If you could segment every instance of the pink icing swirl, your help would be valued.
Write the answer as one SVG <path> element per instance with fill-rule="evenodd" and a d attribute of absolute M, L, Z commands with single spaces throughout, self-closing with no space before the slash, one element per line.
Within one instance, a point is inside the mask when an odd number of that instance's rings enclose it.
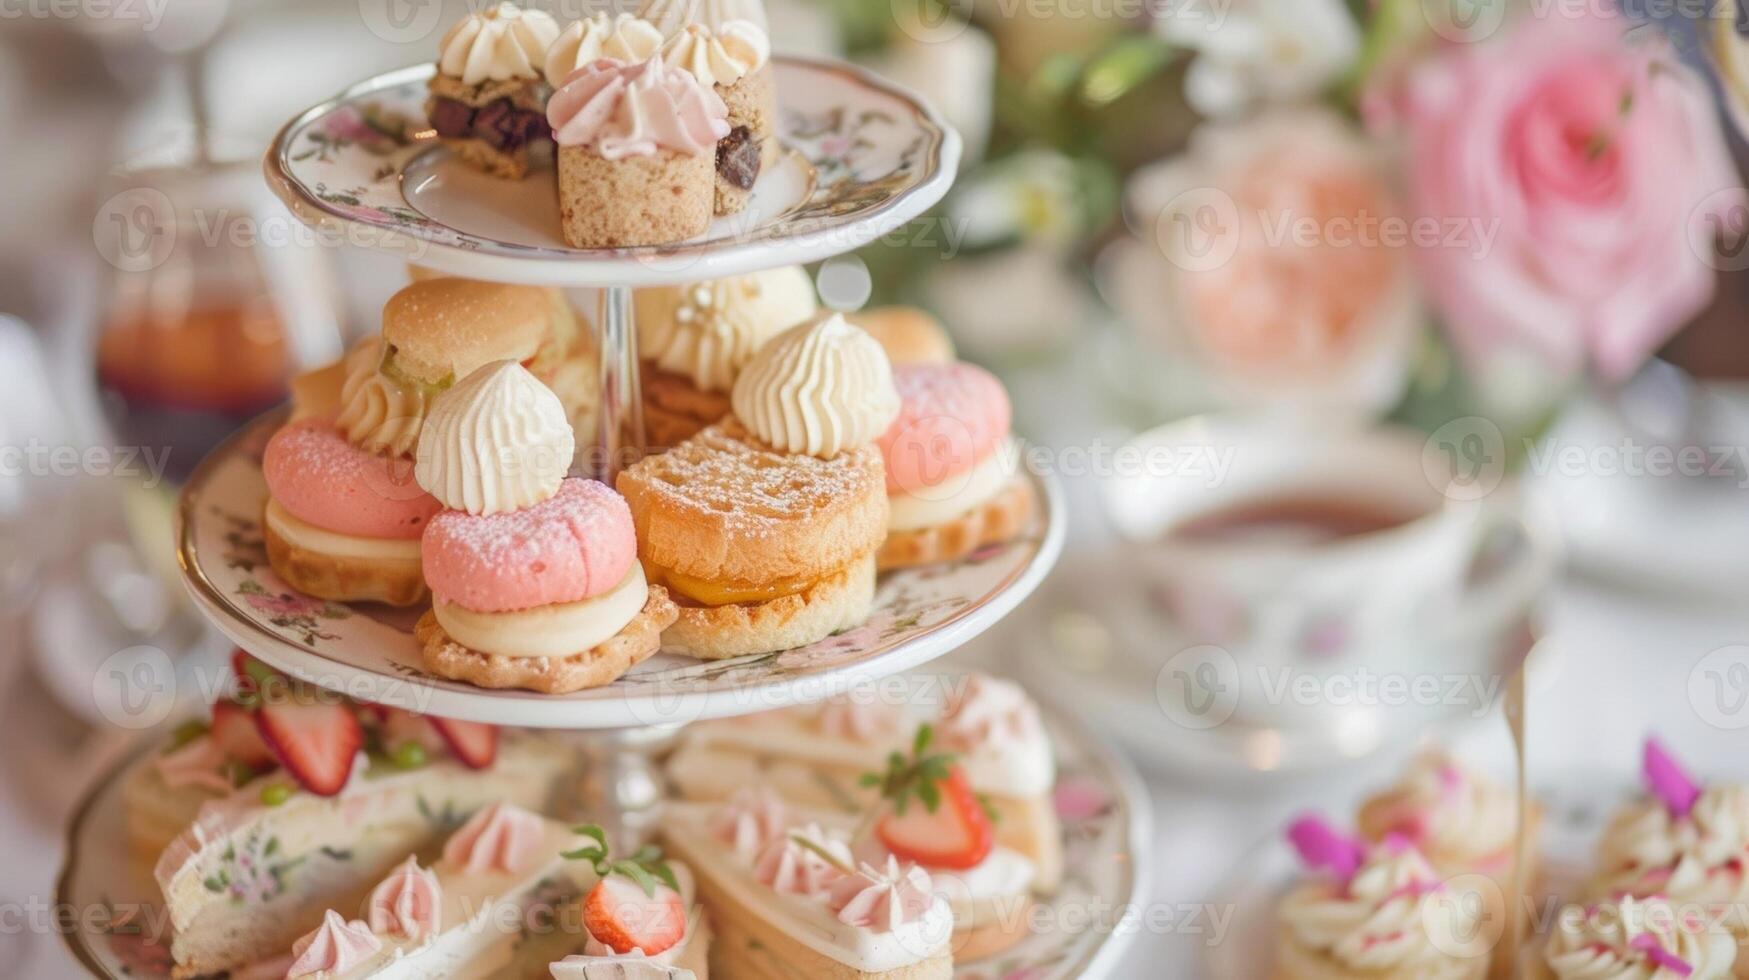
<path fill-rule="evenodd" d="M 541 817 L 510 804 L 494 803 L 477 813 L 448 839 L 441 853 L 444 861 L 468 873 L 475 874 L 487 872 L 518 873 L 526 868 L 544 834 Z"/>
<path fill-rule="evenodd" d="M 421 868 L 414 857 L 410 857 L 373 890 L 367 906 L 367 922 L 374 933 L 399 936 L 415 941 L 436 934 L 441 928 L 441 887 L 436 877 L 430 870 Z"/>
<path fill-rule="evenodd" d="M 943 709 L 938 725 L 945 745 L 956 750 L 970 752 L 989 745 L 1001 746 L 1030 738 L 1039 730 L 1040 722 L 1036 707 L 1018 684 L 979 674 L 970 674 L 950 695 Z"/>
<path fill-rule="evenodd" d="M 334 975 L 343 974 L 358 967 L 381 948 L 381 942 L 363 921 L 347 921 L 335 911 L 328 910 L 320 927 L 296 941 L 293 946 L 293 961 L 286 973 L 287 980 L 324 973 Z"/>
<path fill-rule="evenodd" d="M 710 829 L 717 838 L 731 845 L 742 860 L 750 860 L 773 839 L 783 835 L 790 823 L 788 809 L 781 797 L 766 786 L 748 786 L 740 789 L 713 816 Z"/>
<path fill-rule="evenodd" d="M 769 842 L 756 857 L 753 871 L 755 879 L 780 894 L 791 894 L 822 900 L 829 897 L 831 886 L 847 876 L 841 869 L 786 834 Z M 852 865 L 854 860 L 846 842 L 840 837 L 832 835 L 817 824 L 810 823 L 795 833 L 825 849 L 845 865 Z"/>
<path fill-rule="evenodd" d="M 877 932 L 891 932 L 908 923 L 921 919 L 934 903 L 935 899 L 929 874 L 914 863 L 901 868 L 896 858 L 889 855 L 884 870 L 864 862 L 856 873 L 845 875 L 831 885 L 827 905 L 841 922 Z"/>
<path fill-rule="evenodd" d="M 727 110 L 721 98 L 686 72 L 666 67 L 659 59 L 654 58 L 633 65 L 603 58 L 571 73 L 549 101 L 548 121 L 560 146 L 591 146 L 607 161 L 652 154 L 664 148 L 692 156 L 714 153 L 717 141 L 728 135 Z"/>
<path fill-rule="evenodd" d="M 839 696 L 828 700 L 820 705 L 816 719 L 822 733 L 830 737 L 863 742 L 870 742 L 897 734 L 903 728 L 904 710 L 898 705 L 874 702 L 869 703 L 847 696 Z"/>

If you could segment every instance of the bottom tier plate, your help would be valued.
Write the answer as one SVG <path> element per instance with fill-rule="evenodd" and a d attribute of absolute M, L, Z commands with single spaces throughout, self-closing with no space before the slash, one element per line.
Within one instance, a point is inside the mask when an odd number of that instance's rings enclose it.
<path fill-rule="evenodd" d="M 1070 716 L 1043 704 L 1060 769 L 1054 797 L 1064 836 L 1066 874 L 1058 893 L 1031 911 L 1032 934 L 997 956 L 956 966 L 957 980 L 1097 978 L 1108 973 L 1137 929 L 1132 917 L 1145 899 L 1151 825 L 1147 795 L 1130 766 Z M 167 944 L 155 940 L 166 926 L 149 869 L 141 867 L 129 856 L 121 789 L 127 769 L 146 762 L 153 746 L 144 746 L 97 781 L 76 811 L 69 828 L 65 862 L 57 887 L 57 907 L 80 910 L 78 928 L 62 933 L 74 958 L 96 977 L 124 980 L 162 980 L 170 975 Z"/>
<path fill-rule="evenodd" d="M 610 685 L 564 695 L 478 688 L 426 674 L 412 629 L 420 611 L 323 601 L 291 590 L 267 564 L 260 525 L 267 494 L 260 467 L 261 450 L 284 416 L 276 411 L 251 423 L 202 462 L 182 492 L 177 533 L 179 562 L 188 590 L 210 620 L 235 643 L 286 673 L 350 696 L 451 718 L 527 727 L 622 728 L 684 723 L 820 700 L 857 682 L 920 666 L 968 641 L 1007 614 L 1041 582 L 1061 551 L 1064 526 L 1060 489 L 1053 479 L 1022 469 L 1019 476 L 1032 482 L 1038 504 L 1029 527 L 1013 542 L 984 548 L 959 561 L 888 573 L 879 580 L 873 612 L 864 625 L 793 650 L 714 662 L 660 652 Z"/>

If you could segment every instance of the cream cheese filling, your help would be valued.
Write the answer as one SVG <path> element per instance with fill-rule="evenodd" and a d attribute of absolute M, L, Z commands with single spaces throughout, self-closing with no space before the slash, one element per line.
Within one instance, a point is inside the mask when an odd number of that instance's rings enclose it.
<path fill-rule="evenodd" d="M 477 612 L 441 599 L 434 602 L 433 613 L 440 626 L 455 642 L 479 652 L 510 657 L 564 657 L 587 651 L 615 636 L 640 613 L 648 597 L 648 587 L 641 565 L 634 560 L 624 579 L 610 591 L 588 599 L 508 612 Z"/>
<path fill-rule="evenodd" d="M 990 501 L 1006 486 L 1010 478 L 1009 454 L 1004 446 L 991 453 L 989 457 L 969 469 L 953 475 L 935 486 L 920 488 L 918 493 L 898 492 L 889 497 L 890 508 L 889 531 L 913 531 L 945 524 Z"/>
<path fill-rule="evenodd" d="M 420 538 L 398 539 L 361 537 L 320 528 L 290 514 L 277 501 L 270 498 L 265 510 L 266 524 L 281 538 L 294 547 L 334 557 L 373 560 L 420 561 Z"/>

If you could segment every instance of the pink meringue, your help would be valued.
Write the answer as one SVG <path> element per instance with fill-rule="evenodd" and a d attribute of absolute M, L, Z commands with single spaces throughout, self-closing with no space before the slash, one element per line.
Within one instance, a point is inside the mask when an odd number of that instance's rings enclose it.
<path fill-rule="evenodd" d="M 846 877 L 846 872 L 786 834 L 769 842 L 758 854 L 753 869 L 755 879 L 780 894 L 794 894 L 818 899 L 827 897 L 832 884 Z M 841 838 L 832 836 L 817 824 L 810 823 L 796 831 L 800 836 L 820 846 L 846 865 L 854 865 L 854 859 L 846 842 Z"/>
<path fill-rule="evenodd" d="M 503 803 L 494 803 L 477 813 L 449 838 L 443 847 L 442 857 L 444 861 L 468 873 L 475 874 L 487 872 L 517 873 L 527 868 L 535 850 L 545 835 L 541 818 L 516 806 Z"/>
<path fill-rule="evenodd" d="M 896 858 L 888 855 L 885 871 L 865 862 L 855 874 L 845 875 L 831 885 L 827 905 L 841 922 L 877 932 L 890 932 L 907 923 L 920 920 L 935 902 L 930 875 L 919 866 L 912 864 L 901 868 Z"/>
<path fill-rule="evenodd" d="M 372 891 L 367 908 L 367 922 L 374 933 L 416 940 L 437 934 L 441 927 L 442 890 L 438 880 L 432 871 L 420 867 L 415 857 L 410 857 Z"/>
<path fill-rule="evenodd" d="M 767 786 L 748 786 L 740 789 L 713 816 L 710 829 L 719 839 L 731 845 L 742 860 L 750 860 L 773 839 L 783 835 L 790 823 L 787 804 Z"/>
<path fill-rule="evenodd" d="M 287 980 L 324 973 L 336 975 L 346 973 L 362 964 L 381 948 L 381 942 L 363 921 L 348 922 L 334 910 L 327 910 L 322 926 L 295 942 L 292 951 L 294 960 L 285 975 Z"/>
<path fill-rule="evenodd" d="M 893 736 L 900 732 L 904 725 L 905 717 L 903 709 L 895 704 L 872 702 L 866 703 L 847 696 L 840 696 L 828 700 L 820 705 L 816 720 L 821 732 L 830 737 L 863 742 L 869 742 Z"/>
<path fill-rule="evenodd" d="M 1031 737 L 1040 724 L 1036 707 L 1018 684 L 979 674 L 969 674 L 949 695 L 938 724 L 944 745 L 960 751 L 972 751 L 986 745 L 999 745 Z"/>
<path fill-rule="evenodd" d="M 633 65 L 609 59 L 600 59 L 571 73 L 549 100 L 548 121 L 560 146 L 591 146 L 607 161 L 652 154 L 664 148 L 692 156 L 714 153 L 717 142 L 729 133 L 726 106 L 720 97 L 685 71 L 665 67 L 658 57 Z"/>

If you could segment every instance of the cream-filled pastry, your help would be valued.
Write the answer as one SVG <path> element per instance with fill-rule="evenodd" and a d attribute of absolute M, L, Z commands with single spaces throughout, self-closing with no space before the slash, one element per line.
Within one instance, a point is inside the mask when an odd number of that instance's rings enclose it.
<path fill-rule="evenodd" d="M 637 563 L 631 518 L 623 499 L 598 481 L 565 478 L 574 440 L 558 399 L 518 364 L 506 361 L 488 365 L 436 398 L 419 443 L 416 475 L 446 508 L 432 519 L 422 542 L 422 562 L 433 593 L 433 609 L 415 626 L 428 670 L 485 687 L 525 687 L 551 694 L 610 683 L 659 648 L 661 630 L 674 620 L 675 610 L 663 587 L 647 584 Z"/>
<path fill-rule="evenodd" d="M 553 145 L 544 110 L 550 90 L 541 73 L 547 50 L 559 38 L 559 28 L 551 16 L 540 10 L 524 10 L 506 1 L 469 13 L 441 36 L 436 74 L 428 82 L 429 95 L 425 107 L 428 121 L 442 141 L 468 163 L 485 172 L 505 179 L 520 179 L 551 160 Z"/>

